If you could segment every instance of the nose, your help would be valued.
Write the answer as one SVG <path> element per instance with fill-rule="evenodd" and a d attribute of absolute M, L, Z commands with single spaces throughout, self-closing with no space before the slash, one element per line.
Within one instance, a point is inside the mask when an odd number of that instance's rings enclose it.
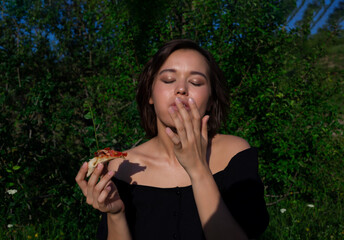
<path fill-rule="evenodd" d="M 175 90 L 175 94 L 178 95 L 188 95 L 188 92 L 187 87 L 185 83 L 181 83 L 177 85 Z"/>

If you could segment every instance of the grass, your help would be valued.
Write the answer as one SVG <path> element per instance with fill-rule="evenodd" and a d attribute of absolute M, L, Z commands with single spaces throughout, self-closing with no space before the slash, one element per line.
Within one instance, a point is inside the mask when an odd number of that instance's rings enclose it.
<path fill-rule="evenodd" d="M 25 240 L 32 239 L 49 240 L 80 239 L 95 239 L 96 229 L 97 224 L 94 224 L 93 221 L 90 221 L 89 225 L 84 228 L 80 228 L 74 223 L 69 218 L 69 224 L 67 219 L 60 220 L 51 218 L 44 223 L 37 224 L 23 225 L 19 225 L 15 224 L 12 226 L 2 226 L 0 237 L 1 240 L 6 240 L 10 239 L 17 240 Z M 73 220 L 77 222 L 77 219 Z M 60 214 L 63 216 L 63 213 Z"/>
<path fill-rule="evenodd" d="M 332 239 L 337 240 L 344 239 L 344 223 L 343 221 L 344 217 L 343 200 L 344 198 L 343 193 L 337 193 L 338 202 L 331 199 L 326 196 L 322 196 L 313 202 L 306 202 L 295 195 L 284 201 L 282 201 L 275 205 L 269 207 L 268 209 L 270 216 L 270 224 L 268 228 L 261 238 L 261 239 L 268 240 L 274 239 L 279 240 L 291 240 Z"/>

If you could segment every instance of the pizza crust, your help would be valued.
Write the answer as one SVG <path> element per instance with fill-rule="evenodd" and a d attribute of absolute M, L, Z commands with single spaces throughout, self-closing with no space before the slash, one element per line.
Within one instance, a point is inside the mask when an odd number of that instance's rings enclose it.
<path fill-rule="evenodd" d="M 101 157 L 95 157 L 91 159 L 90 160 L 88 163 L 88 168 L 87 177 L 89 177 L 93 172 L 99 163 L 103 163 L 107 162 L 116 158 L 117 157 L 107 156 L 103 156 Z"/>

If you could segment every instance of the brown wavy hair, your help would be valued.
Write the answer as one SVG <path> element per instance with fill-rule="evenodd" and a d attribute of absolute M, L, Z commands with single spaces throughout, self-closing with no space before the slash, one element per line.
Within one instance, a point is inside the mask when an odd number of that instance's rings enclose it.
<path fill-rule="evenodd" d="M 141 123 L 146 132 L 147 137 L 151 138 L 157 136 L 157 123 L 156 114 L 153 107 L 149 102 L 149 100 L 152 95 L 152 89 L 153 83 L 159 70 L 169 56 L 175 51 L 181 49 L 186 49 L 195 50 L 205 57 L 207 63 L 209 68 L 209 72 L 211 88 L 210 105 L 210 110 L 205 113 L 210 116 L 208 123 L 208 136 L 210 140 L 216 134 L 222 123 L 227 115 L 227 110 L 229 103 L 227 85 L 222 72 L 210 52 L 202 48 L 195 42 L 187 39 L 171 40 L 164 44 L 150 60 L 146 64 L 138 79 L 138 88 L 136 98 L 141 119 Z"/>

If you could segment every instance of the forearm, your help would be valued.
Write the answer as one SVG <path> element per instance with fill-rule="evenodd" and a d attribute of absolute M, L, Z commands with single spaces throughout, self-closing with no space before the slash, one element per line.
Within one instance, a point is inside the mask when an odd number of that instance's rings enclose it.
<path fill-rule="evenodd" d="M 247 239 L 247 237 L 239 225 L 230 213 L 221 196 L 215 181 L 212 175 L 209 170 L 205 170 L 191 177 L 194 196 L 197 207 L 203 230 L 207 240 L 220 239 Z"/>
<path fill-rule="evenodd" d="M 120 212 L 122 213 L 114 214 L 107 214 L 108 230 L 108 240 L 119 240 L 117 239 L 124 240 L 132 240 L 131 236 L 124 212 Z"/>

